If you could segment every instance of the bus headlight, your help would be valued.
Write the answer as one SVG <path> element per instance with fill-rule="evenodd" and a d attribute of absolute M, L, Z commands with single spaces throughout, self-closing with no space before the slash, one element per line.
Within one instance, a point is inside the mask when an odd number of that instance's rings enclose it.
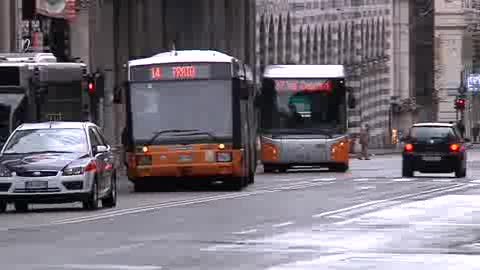
<path fill-rule="evenodd" d="M 230 162 L 232 161 L 232 157 L 231 153 L 227 152 L 217 152 L 216 157 L 217 162 Z"/>

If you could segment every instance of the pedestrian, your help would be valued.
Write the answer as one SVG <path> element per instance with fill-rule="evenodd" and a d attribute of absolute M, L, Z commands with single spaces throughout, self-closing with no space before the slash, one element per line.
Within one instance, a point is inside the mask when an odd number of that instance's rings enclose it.
<path fill-rule="evenodd" d="M 479 121 L 475 123 L 473 128 L 472 129 L 473 142 L 477 142 L 479 134 L 480 134 L 480 121 Z"/>
<path fill-rule="evenodd" d="M 465 132 L 465 127 L 462 121 L 460 119 L 457 123 L 457 127 L 461 134 L 461 137 L 464 138 Z"/>
<path fill-rule="evenodd" d="M 359 159 L 370 160 L 368 152 L 369 140 L 369 126 L 367 122 L 362 128 L 360 134 L 360 135 L 361 155 L 360 155 Z"/>

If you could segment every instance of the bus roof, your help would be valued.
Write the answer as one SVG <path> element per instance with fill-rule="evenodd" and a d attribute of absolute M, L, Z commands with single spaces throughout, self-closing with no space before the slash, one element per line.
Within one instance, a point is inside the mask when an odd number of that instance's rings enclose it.
<path fill-rule="evenodd" d="M 345 70 L 343 65 L 268 65 L 265 70 L 263 76 L 269 78 L 345 78 Z"/>
<path fill-rule="evenodd" d="M 151 57 L 133 60 L 129 61 L 129 66 L 135 66 L 157 64 L 173 63 L 190 62 L 206 62 L 227 63 L 231 63 L 235 58 L 231 56 L 217 51 L 209 50 L 181 50 L 177 51 L 173 51 L 157 54 Z"/>

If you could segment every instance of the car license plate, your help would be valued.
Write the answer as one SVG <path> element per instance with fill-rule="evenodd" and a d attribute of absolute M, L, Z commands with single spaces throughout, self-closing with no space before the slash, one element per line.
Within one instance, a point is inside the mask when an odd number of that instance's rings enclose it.
<path fill-rule="evenodd" d="M 441 159 L 441 157 L 439 156 L 424 156 L 421 158 L 425 161 L 440 161 Z"/>
<path fill-rule="evenodd" d="M 30 189 L 47 189 L 48 187 L 48 182 L 46 181 L 26 181 L 25 183 L 25 187 L 27 190 Z"/>
<path fill-rule="evenodd" d="M 192 156 L 190 155 L 179 155 L 178 161 L 181 162 L 191 162 L 192 160 Z"/>

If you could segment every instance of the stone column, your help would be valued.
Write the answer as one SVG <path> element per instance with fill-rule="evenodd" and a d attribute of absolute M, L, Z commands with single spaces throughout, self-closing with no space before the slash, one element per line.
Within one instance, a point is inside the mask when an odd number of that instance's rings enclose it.
<path fill-rule="evenodd" d="M 117 127 L 117 123 L 116 118 L 113 112 L 113 89 L 115 85 L 116 79 L 115 73 L 116 69 L 115 64 L 115 43 L 115 28 L 114 24 L 115 20 L 115 10 L 116 6 L 114 2 L 115 0 L 105 0 L 99 8 L 97 22 L 97 30 L 95 44 L 95 59 L 99 68 L 103 73 L 105 77 L 105 97 L 103 102 L 104 106 L 103 107 L 104 117 L 104 123 L 102 123 L 105 135 L 111 144 L 118 144 L 120 131 L 119 129 L 123 127 Z"/>
<path fill-rule="evenodd" d="M 81 9 L 77 14 L 76 18 L 70 22 L 70 27 L 71 53 L 72 57 L 79 57 L 82 62 L 86 64 L 89 71 L 91 67 L 90 62 L 90 26 L 89 21 L 90 23 L 89 9 Z"/>
<path fill-rule="evenodd" d="M 4 0 L 0 1 L 0 53 L 3 52 L 9 52 L 14 48 L 11 48 L 12 40 L 14 36 L 12 32 L 12 28 L 11 21 L 12 21 L 11 16 L 14 16 L 11 12 L 11 1 L 7 0 Z"/>
<path fill-rule="evenodd" d="M 456 121 L 456 112 L 454 108 L 454 101 L 455 97 L 458 93 L 458 89 L 460 85 L 460 79 L 462 70 L 464 66 L 462 48 L 463 50 L 463 42 L 466 24 L 461 1 L 455 1 L 451 2 L 443 0 L 435 0 L 434 40 L 435 44 L 435 50 L 434 54 L 435 60 L 435 87 L 439 92 L 439 100 L 437 116 L 438 121 Z"/>

